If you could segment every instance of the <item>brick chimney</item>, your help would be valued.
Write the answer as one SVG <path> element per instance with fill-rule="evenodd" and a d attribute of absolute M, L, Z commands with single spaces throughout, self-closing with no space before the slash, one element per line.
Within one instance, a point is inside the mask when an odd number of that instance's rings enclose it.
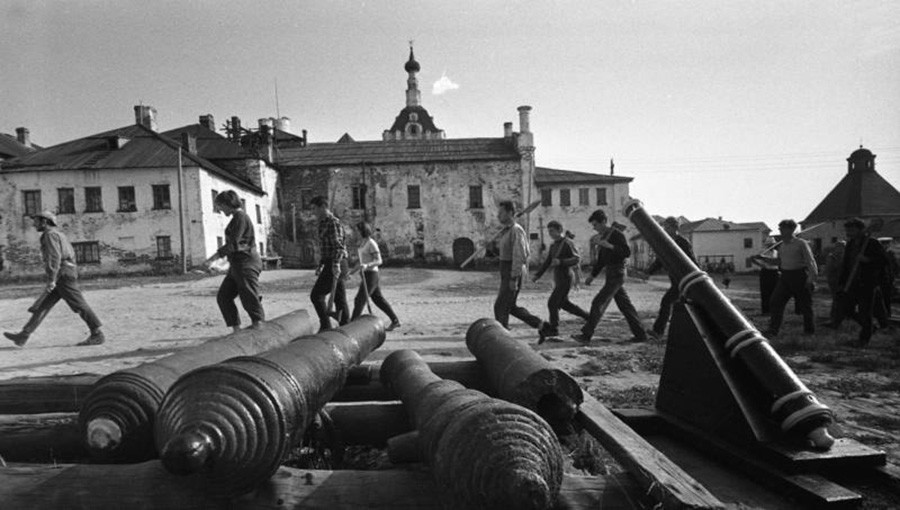
<path fill-rule="evenodd" d="M 529 125 L 531 106 L 519 106 L 517 109 L 519 113 L 520 133 L 530 133 L 530 125 Z"/>
<path fill-rule="evenodd" d="M 199 117 L 199 124 L 204 127 L 210 130 L 215 132 L 217 130 L 216 127 L 214 117 L 212 114 L 206 114 Z"/>
<path fill-rule="evenodd" d="M 513 134 L 513 123 L 511 122 L 506 122 L 503 124 L 504 132 L 504 138 L 511 138 Z"/>
<path fill-rule="evenodd" d="M 182 132 L 181 137 L 181 141 L 182 149 L 191 154 L 197 155 L 197 143 L 196 137 L 194 134 L 186 132 Z"/>
<path fill-rule="evenodd" d="M 151 106 L 143 105 L 134 105 L 135 119 L 135 123 L 153 131 L 158 133 L 157 119 L 156 121 L 157 110 Z"/>
<path fill-rule="evenodd" d="M 30 136 L 30 132 L 28 128 L 24 127 L 17 127 L 16 130 L 17 139 L 19 143 L 27 147 L 31 147 Z"/>
<path fill-rule="evenodd" d="M 231 140 L 235 142 L 240 143 L 241 136 L 241 123 L 240 118 L 236 116 L 231 116 L 231 129 L 230 136 Z"/>

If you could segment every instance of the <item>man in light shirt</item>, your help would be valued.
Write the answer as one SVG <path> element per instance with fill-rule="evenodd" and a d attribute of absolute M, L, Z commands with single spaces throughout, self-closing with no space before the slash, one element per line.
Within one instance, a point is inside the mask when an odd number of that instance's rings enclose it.
<path fill-rule="evenodd" d="M 789 299 L 793 297 L 798 308 L 803 317 L 803 329 L 805 336 L 815 333 L 812 305 L 812 293 L 818 272 L 818 268 L 809 245 L 805 240 L 795 237 L 795 233 L 797 225 L 793 219 L 785 219 L 778 224 L 782 242 L 779 248 L 777 258 L 757 256 L 768 262 L 777 261 L 780 271 L 780 276 L 770 300 L 770 325 L 764 335 L 768 337 L 777 336 L 783 319 L 784 309 Z"/>
<path fill-rule="evenodd" d="M 498 241 L 501 282 L 499 292 L 494 304 L 494 311 L 495 319 L 508 329 L 509 315 L 517 318 L 532 327 L 538 329 L 540 340 L 547 334 L 549 325 L 539 318 L 533 315 L 525 308 L 517 305 L 516 301 L 520 290 L 523 278 L 527 271 L 527 260 L 529 253 L 528 239 L 524 230 L 515 220 L 515 207 L 512 201 L 501 201 L 498 207 L 498 219 L 504 229 Z"/>

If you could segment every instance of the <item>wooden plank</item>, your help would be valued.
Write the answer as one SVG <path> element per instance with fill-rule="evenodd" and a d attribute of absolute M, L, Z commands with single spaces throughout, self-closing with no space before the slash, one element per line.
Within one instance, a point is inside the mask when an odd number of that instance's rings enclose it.
<path fill-rule="evenodd" d="M 672 416 L 661 414 L 669 425 L 667 432 L 729 465 L 741 470 L 754 479 L 799 500 L 805 504 L 818 509 L 856 508 L 863 500 L 860 495 L 816 474 L 790 473 L 762 460 L 757 453 L 726 442 L 702 430 Z"/>
<path fill-rule="evenodd" d="M 78 413 L 51 413 L 49 414 L 7 415 L 0 416 L 0 457 L 11 462 L 78 462 L 89 458 L 89 454 L 82 444 L 78 428 Z"/>
<path fill-rule="evenodd" d="M 618 408 L 610 410 L 627 425 L 642 436 L 660 433 L 661 429 L 665 426 L 665 423 L 655 411 L 645 408 Z"/>
<path fill-rule="evenodd" d="M 93 374 L 77 374 L 79 375 L 20 378 L 0 381 L 0 414 L 32 414 L 66 412 L 74 412 L 79 410 L 81 402 L 91 390 L 93 385 L 102 376 Z"/>
<path fill-rule="evenodd" d="M 849 438 L 839 438 L 828 451 L 813 451 L 789 444 L 775 443 L 760 445 L 768 458 L 772 460 L 780 467 L 793 472 L 820 472 L 828 470 L 841 470 L 864 469 L 876 467 L 884 465 L 886 461 L 886 452 L 873 449 Z"/>
<path fill-rule="evenodd" d="M 124 508 L 183 510 L 254 509 L 355 510 L 359 509 L 382 510 L 437 510 L 445 508 L 435 496 L 438 492 L 429 472 L 424 470 L 340 471 L 302 470 L 283 467 L 267 482 L 253 493 L 232 499 L 223 499 L 203 493 L 202 481 L 196 476 L 180 477 L 168 474 L 157 460 L 137 464 L 115 465 L 37 465 L 0 468 L 0 500 L 5 508 L 39 508 L 47 510 L 117 510 Z M 635 499 L 641 497 L 634 484 L 627 479 L 616 477 L 609 478 L 565 476 L 556 510 L 633 509 Z"/>
<path fill-rule="evenodd" d="M 656 501 L 660 502 L 665 509 L 688 508 L 724 508 L 723 504 L 704 487 L 678 466 L 657 450 L 598 401 L 586 393 L 584 399 L 576 418 L 580 424 L 630 473 L 634 476 L 639 486 Z"/>

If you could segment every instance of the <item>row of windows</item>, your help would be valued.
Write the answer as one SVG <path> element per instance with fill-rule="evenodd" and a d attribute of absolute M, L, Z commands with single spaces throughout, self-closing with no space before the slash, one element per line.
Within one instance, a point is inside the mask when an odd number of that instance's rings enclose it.
<path fill-rule="evenodd" d="M 367 187 L 364 185 L 356 185 L 351 187 L 351 208 L 362 210 L 366 209 L 366 197 Z M 407 209 L 419 209 L 422 207 L 421 194 L 421 190 L 419 185 L 407 185 Z M 482 186 L 469 186 L 469 192 L 468 209 L 483 209 L 483 193 Z M 314 196 L 312 189 L 306 188 L 300 188 L 300 201 L 302 209 L 310 209 L 310 202 Z"/>
<path fill-rule="evenodd" d="M 57 188 L 57 214 L 75 214 L 75 188 Z M 85 208 L 83 212 L 88 213 L 103 212 L 102 187 L 84 187 Z M 117 212 L 136 212 L 135 186 L 123 186 L 118 188 L 118 207 Z M 41 190 L 23 190 L 24 215 L 33 216 L 43 210 Z M 171 209 L 171 203 L 169 185 L 152 185 L 153 210 Z"/>
<path fill-rule="evenodd" d="M 607 188 L 595 188 L 595 206 L 602 206 L 608 205 L 607 192 Z M 559 189 L 559 205 L 563 207 L 567 207 L 572 205 L 571 196 L 571 190 L 566 188 Z M 579 206 L 590 206 L 590 188 L 578 188 L 578 192 Z M 546 188 L 541 190 L 541 205 L 547 207 L 553 205 L 553 198 L 552 189 Z"/>
<path fill-rule="evenodd" d="M 98 241 L 89 241 L 85 242 L 73 242 L 72 245 L 75 252 L 77 264 L 98 264 L 101 262 L 100 255 L 100 247 Z M 171 246 L 171 236 L 156 236 L 156 259 L 171 259 L 173 256 Z"/>

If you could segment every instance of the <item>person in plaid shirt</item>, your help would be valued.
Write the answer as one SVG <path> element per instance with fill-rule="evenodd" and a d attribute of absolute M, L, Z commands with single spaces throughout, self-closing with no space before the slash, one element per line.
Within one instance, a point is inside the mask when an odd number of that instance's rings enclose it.
<path fill-rule="evenodd" d="M 342 267 L 346 262 L 347 255 L 344 232 L 340 221 L 329 209 L 327 199 L 323 196 L 315 196 L 310 203 L 314 212 L 319 219 L 318 230 L 320 250 L 320 261 L 317 280 L 311 292 L 310 297 L 320 321 L 320 330 L 326 330 L 331 328 L 331 324 L 328 307 L 326 300 L 328 295 L 333 293 L 333 300 L 338 321 L 340 325 L 346 324 L 350 316 L 342 274 Z"/>

